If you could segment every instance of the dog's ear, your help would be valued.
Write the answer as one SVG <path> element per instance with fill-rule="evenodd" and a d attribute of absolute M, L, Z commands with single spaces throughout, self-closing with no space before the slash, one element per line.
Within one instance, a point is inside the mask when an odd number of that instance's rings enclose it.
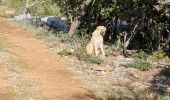
<path fill-rule="evenodd" d="M 102 26 L 100 26 L 100 29 L 103 34 L 106 30 L 106 27 Z"/>
<path fill-rule="evenodd" d="M 102 31 L 105 32 L 106 31 L 106 27 L 103 26 Z"/>
<path fill-rule="evenodd" d="M 100 33 L 101 35 L 101 33 L 104 34 L 106 30 L 106 27 L 102 26 L 98 26 L 96 30 L 98 30 Z"/>
<path fill-rule="evenodd" d="M 100 30 L 99 31 L 101 30 L 101 26 L 98 26 L 96 30 Z"/>

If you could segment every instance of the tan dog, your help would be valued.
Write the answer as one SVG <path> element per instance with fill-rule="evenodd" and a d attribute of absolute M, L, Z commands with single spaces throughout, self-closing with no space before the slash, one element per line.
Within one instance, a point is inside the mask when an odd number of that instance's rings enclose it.
<path fill-rule="evenodd" d="M 92 37 L 90 43 L 86 46 L 87 52 L 87 54 L 92 55 L 96 55 L 97 57 L 99 53 L 101 50 L 102 55 L 105 55 L 104 51 L 103 42 L 103 38 L 102 34 L 105 33 L 106 29 L 106 27 L 102 26 L 98 26 L 96 30 L 92 33 Z"/>

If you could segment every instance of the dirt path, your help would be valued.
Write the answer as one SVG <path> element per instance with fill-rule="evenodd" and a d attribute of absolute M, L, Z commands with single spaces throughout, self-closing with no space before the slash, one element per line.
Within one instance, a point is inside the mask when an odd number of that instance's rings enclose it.
<path fill-rule="evenodd" d="M 49 50 L 47 46 L 42 43 L 41 41 L 29 36 L 24 30 L 15 27 L 10 25 L 8 22 L 0 20 L 0 32 L 3 38 L 5 38 L 8 43 L 10 44 L 9 49 L 9 51 L 15 53 L 15 55 L 22 57 L 23 61 L 26 62 L 29 68 L 23 72 L 22 73 L 23 76 L 30 79 L 31 80 L 35 81 L 37 84 L 38 89 L 43 100 L 89 100 L 94 99 L 92 95 L 90 94 L 85 90 L 81 88 L 76 84 L 75 83 L 76 80 L 73 74 L 66 68 L 64 64 L 62 64 L 60 60 L 55 55 L 54 53 Z M 30 100 L 34 100 L 34 98 L 30 96 Z"/>

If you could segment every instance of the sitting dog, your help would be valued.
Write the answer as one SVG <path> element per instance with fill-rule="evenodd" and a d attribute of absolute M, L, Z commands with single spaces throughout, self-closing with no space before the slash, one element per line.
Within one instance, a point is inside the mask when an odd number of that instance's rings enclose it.
<path fill-rule="evenodd" d="M 105 32 L 106 31 L 106 27 L 102 26 L 98 26 L 96 30 L 92 33 L 92 37 L 91 40 L 87 46 L 86 45 L 87 54 L 92 55 L 98 56 L 98 55 L 101 51 L 102 55 L 105 55 L 103 44 L 103 36 L 102 36 Z"/>

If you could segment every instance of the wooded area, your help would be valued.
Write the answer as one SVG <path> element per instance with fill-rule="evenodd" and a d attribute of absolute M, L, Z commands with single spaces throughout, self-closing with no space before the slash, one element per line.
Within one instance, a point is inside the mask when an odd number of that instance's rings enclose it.
<path fill-rule="evenodd" d="M 151 1 L 143 0 L 106 0 L 108 1 L 102 0 L 42 0 L 44 1 L 38 0 L 1 0 L 1 2 L 7 2 L 14 6 L 28 10 L 32 13 L 36 14 L 35 8 L 39 5 L 52 5 L 56 4 L 59 8 L 62 15 L 66 16 L 70 21 L 70 29 L 67 36 L 72 37 L 73 34 L 79 34 L 83 36 L 87 34 L 91 34 L 97 26 L 102 25 L 106 26 L 107 31 L 104 37 L 104 41 L 110 41 L 114 44 L 119 39 L 123 44 L 124 51 L 124 55 L 126 55 L 126 49 L 141 49 L 150 52 L 157 50 L 162 50 L 170 53 L 169 44 L 170 46 L 170 31 L 169 33 L 170 25 L 169 27 L 170 20 L 169 15 L 170 17 L 170 7 L 169 0 L 149 0 Z M 44 8 L 47 12 L 42 12 L 42 15 L 45 14 L 51 13 L 48 8 Z"/>

